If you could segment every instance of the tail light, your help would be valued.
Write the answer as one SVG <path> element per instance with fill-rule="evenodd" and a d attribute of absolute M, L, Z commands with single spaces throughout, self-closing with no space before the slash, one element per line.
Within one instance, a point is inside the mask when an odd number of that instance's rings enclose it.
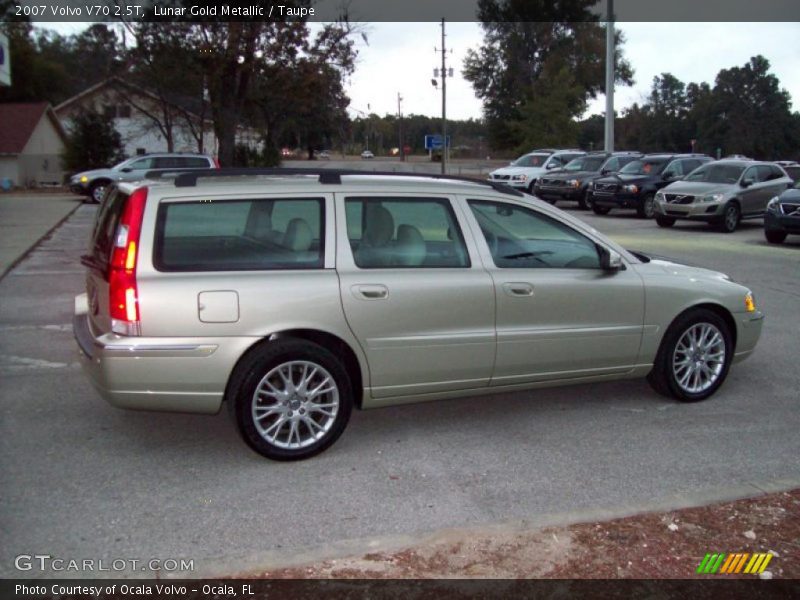
<path fill-rule="evenodd" d="M 214 157 L 213 159 L 215 166 L 215 168 L 219 169 L 220 167 L 220 163 L 218 157 Z"/>
<path fill-rule="evenodd" d="M 109 266 L 109 290 L 111 326 L 113 332 L 129 336 L 141 336 L 141 331 L 136 274 L 142 220 L 147 197 L 147 187 L 136 190 L 128 197 L 117 228 Z"/>

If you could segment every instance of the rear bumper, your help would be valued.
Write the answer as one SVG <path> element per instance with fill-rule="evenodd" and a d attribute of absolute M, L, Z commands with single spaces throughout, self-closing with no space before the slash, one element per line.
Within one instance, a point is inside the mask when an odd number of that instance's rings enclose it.
<path fill-rule="evenodd" d="M 194 339 L 127 337 L 111 334 L 96 336 L 92 333 L 85 305 L 85 294 L 76 298 L 76 309 L 73 318 L 73 332 L 80 351 L 82 368 L 93 386 L 107 402 L 116 407 L 125 409 L 214 414 L 220 410 L 225 388 L 231 372 L 239 357 L 254 342 L 249 338 Z"/>
<path fill-rule="evenodd" d="M 736 320 L 737 330 L 737 335 L 736 350 L 734 356 L 734 362 L 739 362 L 750 356 L 753 352 L 761 335 L 764 319 L 764 315 L 760 310 L 752 313 L 739 313 L 733 315 Z"/>

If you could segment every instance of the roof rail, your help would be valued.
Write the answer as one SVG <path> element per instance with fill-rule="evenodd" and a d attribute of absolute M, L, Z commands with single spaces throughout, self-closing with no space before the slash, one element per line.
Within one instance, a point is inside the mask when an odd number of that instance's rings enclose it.
<path fill-rule="evenodd" d="M 403 177 L 417 177 L 441 180 L 460 181 L 489 187 L 498 192 L 519 197 L 524 197 L 523 193 L 506 185 L 501 183 L 459 176 L 424 173 L 416 173 L 385 171 L 367 171 L 344 169 L 318 168 L 223 168 L 219 169 L 200 169 L 188 170 L 178 173 L 174 180 L 175 187 L 195 187 L 198 179 L 237 176 L 269 175 L 276 176 L 294 175 L 317 176 L 320 184 L 342 184 L 341 176 L 380 176 Z M 177 170 L 169 173 L 177 173 Z"/>

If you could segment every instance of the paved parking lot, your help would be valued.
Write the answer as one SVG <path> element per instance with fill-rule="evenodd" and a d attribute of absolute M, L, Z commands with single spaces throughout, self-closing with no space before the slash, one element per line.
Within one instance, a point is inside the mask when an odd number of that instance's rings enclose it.
<path fill-rule="evenodd" d="M 81 374 L 70 326 L 73 296 L 82 291 L 83 272 L 79 264 L 95 208 L 85 204 L 0 283 L 0 577 L 15 577 L 14 556 L 39 553 L 70 559 L 192 558 L 196 575 L 241 571 L 312 548 L 342 549 L 341 540 L 382 539 L 445 528 L 517 521 L 532 525 L 660 507 L 673 507 L 800 485 L 800 413 L 797 402 L 800 385 L 800 237 L 780 247 L 767 246 L 758 221 L 728 236 L 691 223 L 662 231 L 653 222 L 573 212 L 628 246 L 720 270 L 752 288 L 767 317 L 761 344 L 752 358 L 734 367 L 722 390 L 706 403 L 682 405 L 657 396 L 644 381 L 588 385 L 357 412 L 344 436 L 327 453 L 306 462 L 282 464 L 261 459 L 240 441 L 226 413 L 213 417 L 123 412 L 104 404 Z"/>

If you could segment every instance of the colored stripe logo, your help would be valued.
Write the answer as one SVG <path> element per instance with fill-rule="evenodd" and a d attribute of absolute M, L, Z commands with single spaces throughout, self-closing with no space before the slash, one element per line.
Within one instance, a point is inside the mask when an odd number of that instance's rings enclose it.
<path fill-rule="evenodd" d="M 763 572 L 771 560 L 773 555 L 769 553 L 733 553 L 729 554 L 721 553 L 707 553 L 697 568 L 696 573 L 701 574 L 758 574 Z"/>

